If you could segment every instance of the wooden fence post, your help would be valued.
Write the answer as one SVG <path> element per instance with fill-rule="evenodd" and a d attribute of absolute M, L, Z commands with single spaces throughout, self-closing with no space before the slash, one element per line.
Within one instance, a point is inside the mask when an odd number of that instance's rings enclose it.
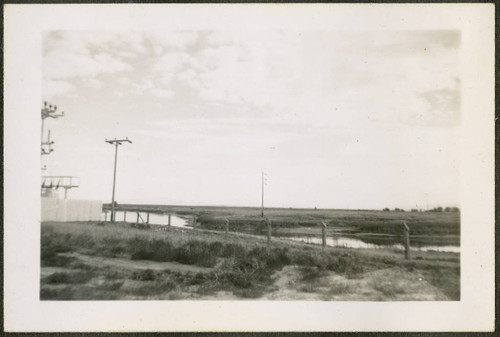
<path fill-rule="evenodd" d="M 146 223 L 149 224 L 150 213 L 148 211 L 147 213 L 147 218 Z"/>
<path fill-rule="evenodd" d="M 264 220 L 267 225 L 267 243 L 269 244 L 271 243 L 271 239 L 272 233 L 271 234 L 272 229 L 271 225 L 271 221 L 266 217 Z"/>
<path fill-rule="evenodd" d="M 171 227 L 171 216 L 172 215 L 168 214 L 168 228 L 170 231 Z"/>
<path fill-rule="evenodd" d="M 403 222 L 404 230 L 404 237 L 405 255 L 405 259 L 409 260 L 411 258 L 410 255 L 410 236 L 409 238 L 410 229 L 406 223 L 407 222 Z"/>
<path fill-rule="evenodd" d="M 139 220 L 140 216 L 138 211 L 137 214 L 137 219 L 136 223 L 139 224 Z"/>
<path fill-rule="evenodd" d="M 326 232 L 327 224 L 323 221 L 321 221 L 322 227 L 322 247 L 325 248 L 326 246 Z"/>

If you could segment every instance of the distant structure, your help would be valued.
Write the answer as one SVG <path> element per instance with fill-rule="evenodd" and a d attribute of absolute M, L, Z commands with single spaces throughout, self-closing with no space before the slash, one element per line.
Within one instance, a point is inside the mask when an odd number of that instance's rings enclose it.
<path fill-rule="evenodd" d="M 67 193 L 69 189 L 79 187 L 79 178 L 72 176 L 42 176 L 42 196 L 47 197 L 53 197 L 53 190 L 57 190 L 62 187 L 65 191 L 64 195 L 64 199 L 67 199 Z"/>
<path fill-rule="evenodd" d="M 58 106 L 49 104 L 45 101 L 41 110 L 41 116 L 42 120 L 41 127 L 41 155 L 48 155 L 53 151 L 52 146 L 55 142 L 50 140 L 50 129 L 48 132 L 48 136 L 46 141 L 44 141 L 44 126 L 46 118 L 51 118 L 56 119 L 60 117 L 64 117 L 64 111 L 59 114 L 56 113 Z"/>
<path fill-rule="evenodd" d="M 65 192 L 64 197 L 66 200 L 68 189 L 79 187 L 79 178 L 71 176 L 42 176 L 41 183 L 41 197 L 56 197 L 57 195 L 56 191 L 60 188 L 64 188 Z M 64 117 L 64 112 L 58 113 L 56 105 L 52 105 L 45 101 L 41 110 L 41 156 L 49 155 L 55 150 L 51 147 L 55 142 L 50 139 L 50 130 L 47 131 L 47 139 L 44 141 L 45 133 L 44 135 L 45 119 L 49 118 L 56 119 L 60 117 Z M 46 165 L 42 166 L 42 170 L 46 170 Z"/>
<path fill-rule="evenodd" d="M 95 200 L 81 200 L 67 199 L 68 189 L 79 187 L 79 178 L 72 176 L 55 176 L 41 175 L 41 221 L 99 221 L 102 213 L 102 202 Z M 55 143 L 50 139 L 50 130 L 48 130 L 47 139 L 44 140 L 45 134 L 45 118 L 51 118 L 56 119 L 64 116 L 64 112 L 57 113 L 57 106 L 44 102 L 41 111 L 41 159 L 45 155 L 51 154 L 54 150 L 51 146 Z M 64 199 L 58 198 L 57 192 L 59 188 L 65 189 Z M 42 171 L 46 170 L 46 166 L 42 165 Z"/>

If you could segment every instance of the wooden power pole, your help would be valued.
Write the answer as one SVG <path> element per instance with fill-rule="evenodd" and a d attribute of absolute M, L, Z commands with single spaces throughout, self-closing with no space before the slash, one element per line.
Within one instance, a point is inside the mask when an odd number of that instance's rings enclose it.
<path fill-rule="evenodd" d="M 105 139 L 105 143 L 106 142 L 115 146 L 115 152 L 114 169 L 113 182 L 112 199 L 111 208 L 112 206 L 111 215 L 111 222 L 115 222 L 115 193 L 116 175 L 117 159 L 117 155 L 118 145 L 120 145 L 124 142 L 133 143 L 128 138 L 124 139 L 119 139 L 109 140 Z"/>

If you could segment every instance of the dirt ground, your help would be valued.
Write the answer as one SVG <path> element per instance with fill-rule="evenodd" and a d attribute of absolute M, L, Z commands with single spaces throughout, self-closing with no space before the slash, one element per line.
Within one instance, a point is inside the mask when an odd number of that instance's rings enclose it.
<path fill-rule="evenodd" d="M 295 266 L 286 266 L 272 275 L 272 284 L 259 296 L 251 299 L 256 300 L 309 300 L 332 301 L 445 301 L 450 299 L 437 288 L 429 283 L 423 273 L 418 271 L 409 271 L 399 267 L 387 268 L 363 273 L 354 277 L 344 275 L 329 271 L 324 271 L 320 274 L 305 278 L 303 267 Z M 159 274 L 166 273 L 173 273 L 190 278 L 199 273 L 208 273 L 219 267 L 209 268 L 192 265 L 187 265 L 174 262 L 158 262 L 143 260 L 132 260 L 124 258 L 113 258 L 87 255 L 76 253 L 62 253 L 61 256 L 71 258 L 90 269 L 105 272 L 97 273 L 79 290 L 82 285 L 77 284 L 69 286 L 72 292 L 78 292 L 85 289 L 83 296 L 93 291 L 97 299 L 104 292 L 113 293 L 113 299 L 128 300 L 170 300 L 174 299 L 207 300 L 237 300 L 246 299 L 234 294 L 232 291 L 218 291 L 207 293 L 200 293 L 198 285 L 183 287 L 167 287 L 166 291 L 162 291 L 162 283 L 157 280 L 149 280 L 131 279 L 129 275 L 142 271 L 153 271 Z M 65 273 L 86 272 L 74 268 L 52 267 L 41 267 L 41 279 L 46 278 L 57 273 Z M 41 287 L 47 290 L 55 290 L 62 289 L 63 285 L 57 284 L 45 284 Z M 142 289 L 159 289 L 154 295 Z M 113 275 L 113 280 L 109 281 L 109 275 Z"/>

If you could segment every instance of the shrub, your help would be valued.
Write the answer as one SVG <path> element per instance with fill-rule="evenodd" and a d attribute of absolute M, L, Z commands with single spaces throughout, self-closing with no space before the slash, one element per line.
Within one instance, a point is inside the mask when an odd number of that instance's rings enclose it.
<path fill-rule="evenodd" d="M 76 258 L 69 256 L 62 256 L 57 253 L 58 249 L 53 246 L 41 246 L 41 266 L 46 267 L 65 267 L 71 264 Z"/>
<path fill-rule="evenodd" d="M 175 256 L 174 260 L 181 263 L 186 264 L 195 264 L 200 266 L 209 267 L 213 267 L 216 263 L 216 256 L 210 255 L 208 253 L 208 247 L 207 243 L 191 240 L 185 244 L 175 249 Z"/>
<path fill-rule="evenodd" d="M 64 272 L 58 272 L 54 273 L 45 278 L 45 282 L 48 284 L 64 284 L 71 283 L 71 278 L 69 274 Z"/>
<path fill-rule="evenodd" d="M 302 266 L 299 270 L 301 275 L 301 280 L 304 281 L 311 281 L 326 275 L 325 271 L 317 267 L 306 266 Z"/>
<path fill-rule="evenodd" d="M 256 247 L 248 253 L 248 257 L 256 259 L 264 264 L 266 268 L 275 269 L 279 269 L 285 265 L 290 264 L 291 260 L 288 254 L 288 248 L 279 249 L 281 248 Z"/>
<path fill-rule="evenodd" d="M 104 283 L 96 287 L 98 288 L 96 289 L 110 291 L 114 291 L 120 289 L 124 283 L 124 281 L 112 281 L 110 282 L 108 281 Z"/>
<path fill-rule="evenodd" d="M 144 269 L 146 270 L 137 271 L 133 273 L 132 278 L 136 280 L 143 281 L 152 281 L 156 280 L 157 276 L 153 270 L 149 269 Z"/>
<path fill-rule="evenodd" d="M 330 260 L 330 264 L 328 265 L 328 269 L 336 272 L 345 274 L 350 275 L 362 273 L 364 270 L 363 266 L 361 262 L 358 258 L 347 254 L 345 254 L 334 258 Z"/>
<path fill-rule="evenodd" d="M 128 250 L 131 251 L 131 260 L 149 260 L 162 262 L 174 260 L 174 250 L 171 243 L 168 241 L 159 239 L 147 240 L 143 238 L 136 237 L 129 240 L 129 246 Z"/>
<path fill-rule="evenodd" d="M 72 273 L 60 272 L 56 272 L 46 277 L 44 280 L 47 284 L 82 284 L 87 282 L 94 277 L 91 272 L 78 272 Z"/>

